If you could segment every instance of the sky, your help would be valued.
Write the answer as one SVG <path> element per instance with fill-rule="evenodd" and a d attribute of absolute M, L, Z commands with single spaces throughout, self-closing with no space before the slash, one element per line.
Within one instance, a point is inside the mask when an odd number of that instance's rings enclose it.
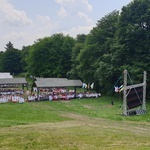
<path fill-rule="evenodd" d="M 77 34 L 88 34 L 92 28 L 96 26 L 97 21 L 101 19 L 113 11 L 117 10 L 121 11 L 122 7 L 127 5 L 133 0 L 0 0 L 0 51 L 5 51 L 5 48 L 4 48 L 9 41 L 13 44 L 14 48 L 20 49 L 21 50 L 23 46 L 28 46 L 33 44 L 37 39 L 54 35 L 52 34 L 63 33 L 64 35 L 68 35 L 75 38 Z"/>

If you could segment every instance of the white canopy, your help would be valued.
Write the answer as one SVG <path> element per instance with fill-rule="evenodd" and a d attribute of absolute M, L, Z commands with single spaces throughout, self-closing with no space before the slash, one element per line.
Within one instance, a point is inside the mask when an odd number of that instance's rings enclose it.
<path fill-rule="evenodd" d="M 6 72 L 0 72 L 0 79 L 13 78 L 12 74 L 11 76 L 10 73 Z"/>

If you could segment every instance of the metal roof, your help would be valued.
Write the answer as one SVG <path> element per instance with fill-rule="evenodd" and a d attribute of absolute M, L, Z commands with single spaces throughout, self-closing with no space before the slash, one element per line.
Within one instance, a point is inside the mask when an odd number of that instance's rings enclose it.
<path fill-rule="evenodd" d="M 3 79 L 0 79 L 0 85 L 5 85 L 18 84 L 27 84 L 27 82 L 25 78 L 7 78 Z"/>
<path fill-rule="evenodd" d="M 13 78 L 12 74 L 11 76 L 10 73 L 6 72 L 5 72 L 0 72 L 0 79 L 11 78 Z"/>
<path fill-rule="evenodd" d="M 66 78 L 37 78 L 35 82 L 36 86 L 39 88 L 55 87 L 78 87 L 82 86 L 82 84 L 81 80 L 69 80 Z"/>

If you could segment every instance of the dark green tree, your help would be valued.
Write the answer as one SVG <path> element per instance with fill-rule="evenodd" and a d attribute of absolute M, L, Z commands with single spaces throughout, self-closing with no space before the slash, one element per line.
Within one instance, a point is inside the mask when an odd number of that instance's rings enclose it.
<path fill-rule="evenodd" d="M 72 37 L 66 36 L 64 39 L 61 49 L 61 55 L 60 62 L 60 66 L 62 66 L 62 70 L 61 74 L 63 74 L 60 76 L 66 77 L 69 71 L 71 70 L 72 62 L 71 60 L 72 50 L 75 44 L 75 41 Z"/>
<path fill-rule="evenodd" d="M 79 43 L 85 43 L 86 37 L 86 35 L 84 34 L 78 34 L 76 37 L 76 42 Z"/>
<path fill-rule="evenodd" d="M 21 61 L 21 51 L 17 49 L 13 48 L 13 46 L 10 47 L 10 45 L 6 45 L 6 51 L 5 51 L 1 60 L 2 71 L 3 70 L 5 72 L 10 72 L 10 74 L 15 75 L 17 75 L 22 72 L 22 69 L 20 61 Z"/>
<path fill-rule="evenodd" d="M 71 59 L 72 64 L 71 69 L 68 73 L 70 78 L 80 78 L 78 72 L 77 66 L 79 65 L 78 58 L 78 56 L 81 50 L 83 49 L 86 38 L 86 35 L 84 34 L 78 34 L 76 37 L 76 43 L 72 50 Z"/>
<path fill-rule="evenodd" d="M 30 75 L 38 77 L 43 77 L 47 76 L 43 74 L 48 74 L 50 73 L 50 70 L 49 70 L 47 65 L 49 64 L 49 47 L 51 47 L 51 45 L 50 38 L 43 38 L 45 39 L 40 39 L 31 46 L 29 50 L 29 54 L 26 60 L 27 64 L 27 70 Z M 46 68 L 47 68 L 47 69 L 46 73 L 45 72 Z"/>
<path fill-rule="evenodd" d="M 21 64 L 23 72 L 24 73 L 28 72 L 27 71 L 27 64 L 26 59 L 27 59 L 29 55 L 29 51 L 31 46 L 23 46 L 21 52 Z"/>
<path fill-rule="evenodd" d="M 6 45 L 5 50 L 10 50 L 14 48 L 12 43 L 9 41 Z"/>
<path fill-rule="evenodd" d="M 72 63 L 71 70 L 69 72 L 69 77 L 75 79 L 76 78 L 80 78 L 79 75 L 77 67 L 78 67 L 79 63 L 78 56 L 81 50 L 83 49 L 84 45 L 83 43 L 76 43 L 72 50 L 71 61 L 72 61 L 71 65 Z"/>
<path fill-rule="evenodd" d="M 39 39 L 35 44 L 31 46 L 29 53 L 29 56 L 27 60 L 28 67 L 27 68 L 28 72 L 32 75 L 38 77 L 65 77 L 67 76 L 67 72 L 70 70 L 71 66 L 71 56 L 72 48 L 74 45 L 74 39 L 68 36 L 64 36 L 63 34 L 55 34 L 50 37 L 42 38 L 44 39 Z"/>
<path fill-rule="evenodd" d="M 2 50 L 0 53 L 0 72 L 3 72 L 2 65 L 2 60 L 4 52 Z"/>
<path fill-rule="evenodd" d="M 148 0 L 135 0 L 125 7 L 122 8 L 122 11 L 120 16 L 118 29 L 117 40 L 119 46 L 116 50 L 115 54 L 113 56 L 115 67 L 117 69 L 121 72 L 122 70 L 127 69 L 128 71 L 132 76 L 133 82 L 137 83 L 141 82 L 144 70 L 148 72 L 149 74 L 150 70 L 150 60 L 149 62 L 150 54 L 150 41 L 149 43 L 150 37 L 150 8 L 150 1 Z"/>
<path fill-rule="evenodd" d="M 119 12 L 117 11 L 113 11 L 113 12 L 107 15 L 100 20 L 98 22 L 96 27 L 92 29 L 90 33 L 87 37 L 84 48 L 81 51 L 79 55 L 78 60 L 80 63 L 78 66 L 78 68 L 79 76 L 88 83 L 95 82 L 95 84 L 98 90 L 101 86 L 104 90 L 106 86 L 107 87 L 107 89 L 111 79 L 113 67 L 111 65 L 112 51 L 111 47 L 113 43 L 117 29 L 117 27 L 119 16 Z"/>

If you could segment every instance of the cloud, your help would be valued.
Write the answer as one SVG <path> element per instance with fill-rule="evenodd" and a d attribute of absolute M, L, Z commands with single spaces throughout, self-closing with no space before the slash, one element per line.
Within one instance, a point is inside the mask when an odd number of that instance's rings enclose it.
<path fill-rule="evenodd" d="M 51 34 L 61 33 L 75 37 L 76 37 L 77 34 L 88 34 L 93 27 L 93 21 L 89 16 L 91 12 L 92 8 L 93 7 L 89 4 L 88 0 L 56 0 L 54 1 L 58 4 L 55 10 L 55 13 L 53 10 L 52 12 L 48 10 L 50 13 L 46 15 L 42 12 L 43 10 L 38 11 L 39 16 L 34 16 L 33 20 L 29 19 L 25 11 L 16 9 L 15 8 L 12 4 L 7 1 L 9 0 L 0 0 L 1 1 L 0 8 L 0 23 L 1 31 L 0 36 L 1 46 L 0 50 L 3 50 L 3 48 L 10 40 L 14 45 L 14 47 L 20 49 L 24 46 L 30 45 L 34 43 L 37 39 L 53 35 Z M 29 6 L 29 10 L 33 8 Z M 49 15 L 53 14 L 53 16 Z"/>
<path fill-rule="evenodd" d="M 0 36 L 0 41 L 2 41 L 0 46 L 0 51 L 4 51 L 6 49 L 2 48 L 5 47 L 6 43 L 10 41 L 13 43 L 14 47 L 20 49 L 24 46 L 32 45 L 36 40 L 47 36 L 51 36 L 53 34 L 57 31 L 59 27 L 58 23 L 51 20 L 49 16 L 45 16 L 39 15 L 35 18 L 34 24 L 32 26 L 24 28 L 21 27 L 21 28 L 14 29 L 14 28 L 8 32 L 4 32 L 6 33 Z"/>
<path fill-rule="evenodd" d="M 64 7 L 62 5 L 60 9 L 57 13 L 59 17 L 60 16 L 63 17 L 63 18 L 67 16 L 67 13 Z"/>
<path fill-rule="evenodd" d="M 40 38 L 47 37 L 45 36 L 50 36 L 58 31 L 59 27 L 59 26 L 58 22 L 56 22 L 52 20 L 51 19 L 49 16 L 45 16 L 39 15 L 36 18 L 36 20 L 34 26 L 33 25 L 32 29 L 30 29 L 29 37 L 30 39 L 30 44 L 32 40 L 33 41 L 34 41 Z M 27 38 L 25 39 L 29 41 Z"/>
<path fill-rule="evenodd" d="M 23 32 L 18 32 L 20 33 L 16 32 L 13 31 L 9 33 L 4 36 L 3 39 L 4 39 L 8 40 L 6 39 L 19 40 L 19 41 L 23 39 L 25 39 L 23 38 L 27 35 Z"/>
<path fill-rule="evenodd" d="M 8 2 L 6 1 L 8 0 L 1 0 L 0 11 L 0 15 L 2 19 L 1 19 L 1 23 L 6 25 L 15 26 L 27 26 L 32 25 L 32 21 L 28 18 L 25 12 L 23 11 L 16 10 L 13 6 L 13 5 Z"/>
<path fill-rule="evenodd" d="M 65 35 L 69 35 L 73 37 L 76 37 L 77 34 L 89 34 L 90 30 L 94 27 L 92 26 L 76 26 L 78 27 L 74 27 L 67 31 L 63 31 L 63 32 Z"/>
<path fill-rule="evenodd" d="M 1 38 L 0 39 L 2 41 L 0 49 L 0 51 L 5 51 L 5 48 L 4 48 L 6 44 L 10 41 L 12 41 L 10 42 L 14 45 L 15 49 L 17 47 L 18 48 L 22 48 L 23 44 L 24 46 L 24 42 L 26 39 L 26 37 L 30 37 L 26 34 L 28 33 L 22 32 L 18 32 L 12 31 L 8 33 L 7 33 Z"/>
<path fill-rule="evenodd" d="M 39 15 L 37 17 L 37 22 L 39 23 L 36 23 L 36 27 L 34 28 L 37 28 L 37 31 L 41 31 L 41 28 L 43 32 L 44 30 L 47 34 L 49 30 L 50 33 L 50 31 L 57 30 L 59 27 L 58 23 L 51 20 L 49 16 L 45 16 Z"/>
<path fill-rule="evenodd" d="M 57 13 L 58 16 L 62 18 L 62 20 L 59 20 L 59 24 L 60 23 L 67 26 L 64 26 L 64 28 L 69 27 L 67 28 L 72 27 L 69 25 L 79 26 L 80 23 L 80 26 L 86 25 L 84 26 L 93 25 L 94 23 L 94 22 L 89 16 L 93 8 L 88 1 L 89 0 L 55 0 L 55 2 L 59 4 L 61 8 L 60 9 Z M 68 22 L 69 21 L 68 25 L 67 23 L 66 25 L 66 21 Z"/>
<path fill-rule="evenodd" d="M 75 2 L 75 0 L 55 0 L 58 4 L 65 5 L 65 4 Z"/>
<path fill-rule="evenodd" d="M 54 1 L 62 6 L 74 8 L 76 5 L 76 9 L 80 8 L 81 7 L 85 7 L 88 11 L 92 11 L 93 7 L 92 6 L 88 1 L 89 0 L 56 0 Z"/>
<path fill-rule="evenodd" d="M 92 19 L 82 12 L 78 12 L 78 16 L 82 19 L 83 19 L 89 24 L 94 24 L 94 21 Z"/>
<path fill-rule="evenodd" d="M 88 0 L 82 0 L 82 3 L 86 6 L 89 11 L 92 11 L 93 8 L 92 5 L 89 4 Z"/>
<path fill-rule="evenodd" d="M 44 24 L 48 24 L 52 21 L 51 20 L 49 16 L 45 16 L 39 15 L 36 17 L 39 22 Z"/>

